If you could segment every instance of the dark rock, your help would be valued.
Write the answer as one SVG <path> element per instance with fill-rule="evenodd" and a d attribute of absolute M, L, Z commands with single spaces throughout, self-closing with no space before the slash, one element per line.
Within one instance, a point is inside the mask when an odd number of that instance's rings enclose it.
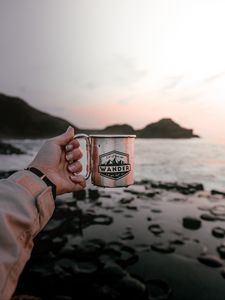
<path fill-rule="evenodd" d="M 73 198 L 77 199 L 78 200 L 85 200 L 86 198 L 86 190 L 84 189 L 79 191 L 73 192 Z"/>
<path fill-rule="evenodd" d="M 183 227 L 188 229 L 195 230 L 199 229 L 201 226 L 201 220 L 191 217 L 186 217 L 184 218 L 183 219 Z"/>
<path fill-rule="evenodd" d="M 216 227 L 212 229 L 212 235 L 218 238 L 224 238 L 225 234 L 225 229 L 220 227 Z"/>
<path fill-rule="evenodd" d="M 185 195 L 197 193 L 195 192 L 200 191 L 204 190 L 204 188 L 202 184 L 198 183 L 182 183 L 172 182 L 168 182 L 154 181 L 156 182 L 151 182 L 151 187 L 155 188 L 177 191 Z"/>
<path fill-rule="evenodd" d="M 89 194 L 89 199 L 92 200 L 97 200 L 100 196 L 99 190 L 97 189 L 90 189 L 88 190 Z"/>
<path fill-rule="evenodd" d="M 214 216 L 210 214 L 203 214 L 199 217 L 203 220 L 213 222 L 217 220 L 218 219 Z"/>
<path fill-rule="evenodd" d="M 175 248 L 171 243 L 167 242 L 158 242 L 160 243 L 155 243 L 151 245 L 152 250 L 154 250 L 154 251 L 162 253 L 167 254 L 171 253 L 175 251 Z"/>
<path fill-rule="evenodd" d="M 211 190 L 211 194 L 214 195 L 221 195 L 225 197 L 225 192 L 223 192 L 215 190 Z"/>
<path fill-rule="evenodd" d="M 19 154 L 17 155 L 24 154 L 26 153 L 19 148 L 8 143 L 7 143 L 0 141 L 0 154 L 8 155 L 15 154 Z"/>
<path fill-rule="evenodd" d="M 7 178 L 11 175 L 16 172 L 16 170 L 12 170 L 10 171 L 0 171 L 0 179 Z"/>
<path fill-rule="evenodd" d="M 217 247 L 217 250 L 219 254 L 222 259 L 225 259 L 225 245 L 221 245 Z"/>
<path fill-rule="evenodd" d="M 146 282 L 149 296 L 149 300 L 165 300 L 170 299 L 172 293 L 172 289 L 166 281 L 159 279 L 151 279 L 153 280 L 149 280 Z"/>
<path fill-rule="evenodd" d="M 156 224 L 152 224 L 147 228 L 155 235 L 159 235 L 165 231 L 159 226 L 161 225 Z"/>
<path fill-rule="evenodd" d="M 217 268 L 222 266 L 223 264 L 223 263 L 218 257 L 210 255 L 206 255 L 198 257 L 199 262 L 200 262 L 210 267 Z"/>

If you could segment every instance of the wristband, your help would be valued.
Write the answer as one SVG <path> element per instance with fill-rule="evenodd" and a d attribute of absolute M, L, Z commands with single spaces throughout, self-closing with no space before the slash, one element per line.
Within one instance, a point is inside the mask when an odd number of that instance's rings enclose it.
<path fill-rule="evenodd" d="M 30 171 L 42 179 L 47 185 L 48 186 L 52 187 L 52 192 L 54 200 L 56 197 L 56 185 L 43 173 L 38 169 L 34 167 L 29 167 L 24 170 L 28 170 Z"/>

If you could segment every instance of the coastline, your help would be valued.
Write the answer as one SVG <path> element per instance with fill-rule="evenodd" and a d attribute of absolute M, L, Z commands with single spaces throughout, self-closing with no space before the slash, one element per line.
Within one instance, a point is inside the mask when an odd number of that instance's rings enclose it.
<path fill-rule="evenodd" d="M 176 186 L 145 180 L 127 188 L 113 189 L 106 189 L 91 187 L 81 192 L 58 197 L 56 203 L 56 209 L 53 217 L 44 230 L 36 238 L 33 254 L 22 275 L 16 293 L 18 295 L 32 295 L 41 299 L 82 299 L 87 298 L 106 299 L 163 299 L 182 300 L 196 298 L 201 300 L 224 299 L 225 289 L 225 269 L 224 265 L 225 253 L 225 246 L 223 240 L 225 236 L 225 195 L 212 193 L 204 190 L 201 184 L 181 185 L 176 182 Z"/>

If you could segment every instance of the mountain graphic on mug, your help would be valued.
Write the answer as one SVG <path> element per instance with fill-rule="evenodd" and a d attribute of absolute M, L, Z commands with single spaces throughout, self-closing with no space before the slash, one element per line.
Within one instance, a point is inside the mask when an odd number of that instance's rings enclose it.
<path fill-rule="evenodd" d="M 130 172 L 129 155 L 125 153 L 117 151 L 113 151 L 100 155 L 100 157 L 99 172 L 102 176 L 113 179 L 118 179 L 123 177 L 129 173 Z"/>

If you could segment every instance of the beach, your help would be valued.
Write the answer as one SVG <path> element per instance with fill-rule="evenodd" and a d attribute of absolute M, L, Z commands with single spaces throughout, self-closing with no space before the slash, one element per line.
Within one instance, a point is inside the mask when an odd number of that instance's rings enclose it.
<path fill-rule="evenodd" d="M 187 184 L 156 182 L 145 180 L 127 188 L 107 189 L 92 187 L 78 193 L 68 194 L 57 198 L 55 213 L 43 231 L 36 237 L 33 253 L 22 274 L 15 294 L 14 299 L 25 299 L 20 295 L 28 295 L 34 297 L 29 299 L 59 299 L 64 300 L 79 299 L 164 299 L 183 300 L 187 299 L 222 300 L 225 294 L 225 245 L 224 241 L 225 231 L 225 194 L 217 191 L 205 191 L 202 184 Z"/>

